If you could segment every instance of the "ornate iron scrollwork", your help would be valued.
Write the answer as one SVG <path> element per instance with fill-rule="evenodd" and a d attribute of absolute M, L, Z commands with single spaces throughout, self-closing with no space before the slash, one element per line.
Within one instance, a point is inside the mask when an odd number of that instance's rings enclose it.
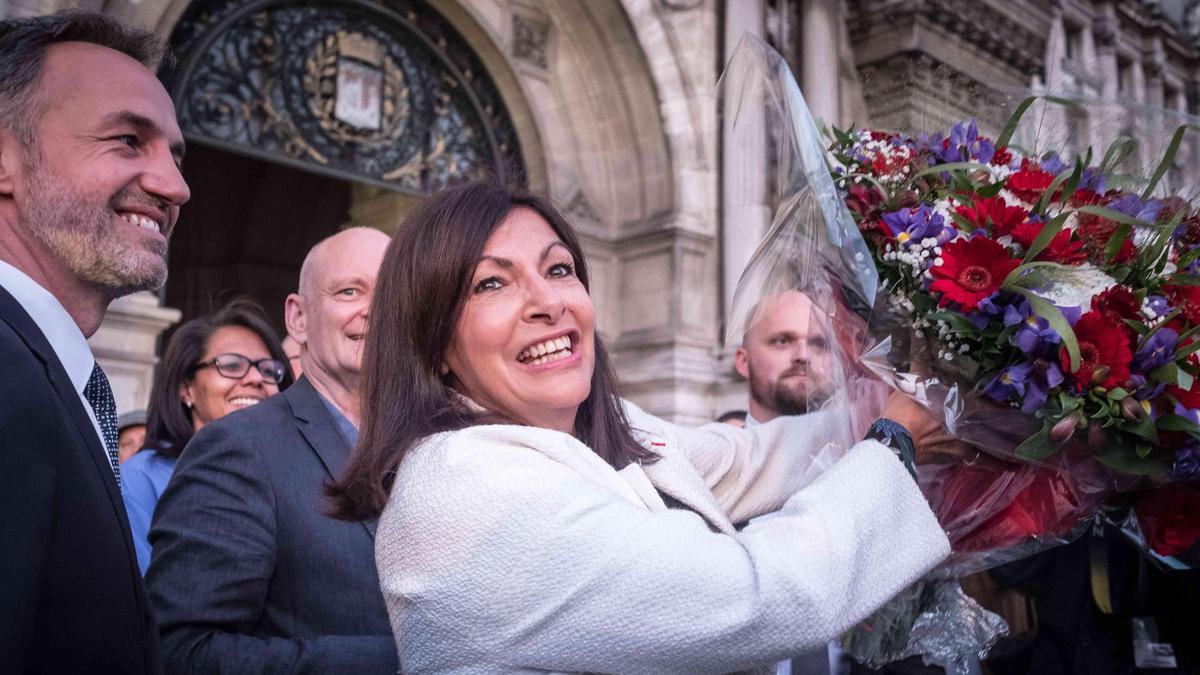
<path fill-rule="evenodd" d="M 406 0 L 391 0 L 386 7 L 357 0 L 338 0 L 317 2 L 196 0 L 173 33 L 172 45 L 181 58 L 179 69 L 162 74 L 178 106 L 180 125 L 190 137 L 278 158 L 346 178 L 368 181 L 412 193 L 427 193 L 453 183 L 491 173 L 507 179 L 523 180 L 524 174 L 516 133 L 495 87 L 474 54 L 436 11 Z"/>

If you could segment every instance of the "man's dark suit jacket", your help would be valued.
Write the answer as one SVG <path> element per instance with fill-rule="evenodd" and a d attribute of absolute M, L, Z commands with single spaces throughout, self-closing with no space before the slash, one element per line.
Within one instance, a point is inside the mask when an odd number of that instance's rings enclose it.
<path fill-rule="evenodd" d="M 207 425 L 188 443 L 158 504 L 148 537 L 154 549 L 145 581 L 160 624 L 168 672 L 291 673 L 307 672 L 396 673 L 398 658 L 375 567 L 373 525 L 337 521 L 322 514 L 329 508 L 321 487 L 341 472 L 351 449 L 310 381 L 302 377 L 286 391 Z"/>
<path fill-rule="evenodd" d="M 162 671 L 159 643 L 140 575 L 124 506 L 106 454 L 83 404 L 55 352 L 33 320 L 8 292 L 0 287 L 0 673 L 149 673 Z"/>

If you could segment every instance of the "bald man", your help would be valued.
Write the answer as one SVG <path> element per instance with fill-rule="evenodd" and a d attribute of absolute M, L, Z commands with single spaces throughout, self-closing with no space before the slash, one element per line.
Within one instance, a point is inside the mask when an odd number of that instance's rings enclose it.
<path fill-rule="evenodd" d="M 146 581 L 164 642 L 168 672 L 304 672 L 397 673 L 397 655 L 374 564 L 374 523 L 350 523 L 327 518 L 322 485 L 339 477 L 359 432 L 358 386 L 361 352 L 376 275 L 389 238 L 377 230 L 356 227 L 333 236 L 313 247 L 303 264 L 297 292 L 287 298 L 285 312 L 288 332 L 299 346 L 303 376 L 281 394 L 205 426 L 186 447 L 158 506 L 149 537 L 154 550 Z"/>

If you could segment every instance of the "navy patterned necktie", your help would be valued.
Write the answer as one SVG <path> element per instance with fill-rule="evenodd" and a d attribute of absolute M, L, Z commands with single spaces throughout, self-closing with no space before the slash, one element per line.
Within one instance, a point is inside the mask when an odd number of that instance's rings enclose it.
<path fill-rule="evenodd" d="M 103 441 L 119 489 L 121 484 L 119 465 L 117 421 L 115 403 L 109 381 L 97 362 L 94 367 L 83 393 L 85 398 L 91 406 L 103 436 Z"/>

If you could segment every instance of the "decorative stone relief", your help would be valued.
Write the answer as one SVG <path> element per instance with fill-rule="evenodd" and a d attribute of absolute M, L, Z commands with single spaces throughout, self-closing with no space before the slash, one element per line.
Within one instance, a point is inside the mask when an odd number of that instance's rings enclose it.
<path fill-rule="evenodd" d="M 550 26 L 547 21 L 539 20 L 516 11 L 512 17 L 512 54 L 514 58 L 520 60 L 544 70 L 549 68 L 549 42 Z"/>

